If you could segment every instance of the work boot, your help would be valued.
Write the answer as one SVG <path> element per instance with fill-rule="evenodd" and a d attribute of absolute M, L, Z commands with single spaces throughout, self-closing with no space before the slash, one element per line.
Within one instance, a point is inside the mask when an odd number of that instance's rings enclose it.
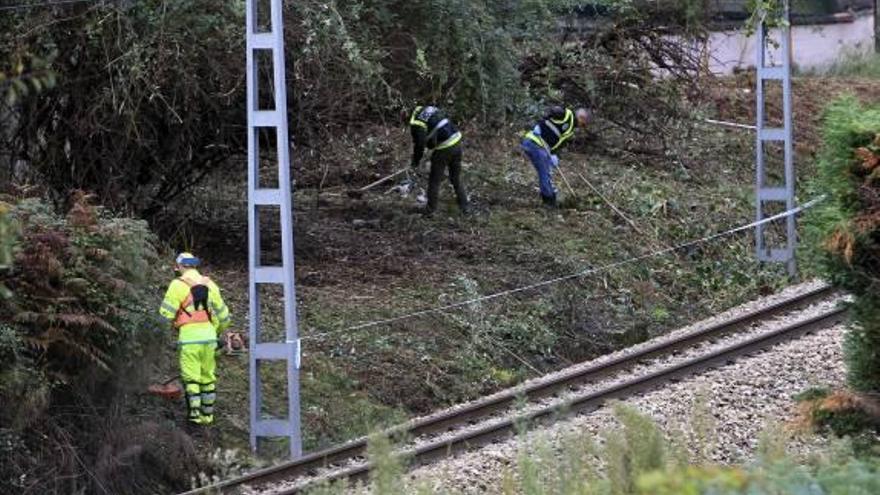
<path fill-rule="evenodd" d="M 200 417 L 199 419 L 189 419 L 183 424 L 182 428 L 184 432 L 191 436 L 196 436 L 200 435 L 204 427 L 201 423 Z"/>
<path fill-rule="evenodd" d="M 548 208 L 553 209 L 557 209 L 558 207 L 557 199 L 555 195 L 553 196 L 541 196 L 543 204 Z"/>

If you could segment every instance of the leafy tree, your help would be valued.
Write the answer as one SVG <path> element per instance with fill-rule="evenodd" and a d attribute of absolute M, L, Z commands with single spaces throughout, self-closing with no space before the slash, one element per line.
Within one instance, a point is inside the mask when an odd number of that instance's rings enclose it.
<path fill-rule="evenodd" d="M 7 105 L 13 105 L 28 96 L 53 87 L 56 81 L 55 73 L 48 69 L 48 61 L 34 57 L 25 57 L 21 55 L 9 64 L 8 72 L 0 71 L 0 99 Z"/>
<path fill-rule="evenodd" d="M 699 35 L 705 10 L 700 0 L 671 0 L 658 3 L 629 0 L 598 0 L 596 15 L 587 15 L 575 0 L 393 0 L 305 0 L 285 3 L 286 66 L 293 142 L 320 152 L 330 137 L 397 120 L 398 111 L 426 101 L 445 106 L 459 122 L 474 120 L 496 126 L 512 117 L 532 119 L 549 103 L 592 104 L 617 130 L 627 148 L 636 140 L 663 139 L 665 127 L 681 112 L 682 95 L 693 95 L 695 84 L 682 84 L 700 73 L 699 59 L 684 40 Z M 209 173 L 242 159 L 245 136 L 243 0 L 139 0 L 132 2 L 77 3 L 45 9 L 19 10 L 0 19 L 0 60 L 7 61 L 0 87 L 7 96 L 0 104 L 0 118 L 12 124 L 0 129 L 0 164 L 9 176 L 29 175 L 53 192 L 57 203 L 65 202 L 71 189 L 89 190 L 111 209 L 140 214 L 160 223 L 176 223 L 181 214 L 166 207 Z M 272 66 L 260 64 L 264 82 Z M 38 97 L 20 98 L 36 89 L 43 89 Z M 174 209 L 186 208 L 186 201 L 177 201 Z"/>
<path fill-rule="evenodd" d="M 57 75 L 57 83 L 36 98 L 8 99 L 0 114 L 10 115 L 14 124 L 0 144 L 12 157 L 12 162 L 22 161 L 61 201 L 71 189 L 81 188 L 93 191 L 110 207 L 151 214 L 161 210 L 163 204 L 181 193 L 240 149 L 244 119 L 241 68 L 243 11 L 241 2 L 143 0 L 123 3 L 82 3 L 54 9 L 30 9 L 10 16 L 12 28 L 0 33 L 0 60 L 47 60 L 46 69 Z M 26 88 L 22 80 L 12 84 L 19 94 Z M 30 85 L 38 85 L 39 79 L 30 79 Z"/>

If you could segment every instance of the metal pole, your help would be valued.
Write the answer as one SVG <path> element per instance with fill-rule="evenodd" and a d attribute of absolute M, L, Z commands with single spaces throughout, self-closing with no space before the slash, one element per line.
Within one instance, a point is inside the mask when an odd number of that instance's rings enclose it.
<path fill-rule="evenodd" d="M 300 378 L 300 345 L 296 306 L 296 291 L 294 275 L 294 246 L 293 209 L 291 185 L 283 29 L 282 0 L 270 0 L 269 29 L 257 25 L 260 16 L 258 0 L 246 0 L 246 64 L 248 136 L 249 332 L 251 345 L 250 360 L 250 441 L 253 451 L 257 450 L 259 437 L 286 437 L 289 441 L 290 457 L 295 458 L 302 455 L 299 382 Z M 263 417 L 260 364 L 267 361 L 284 361 L 286 365 L 288 412 L 287 418 Z M 262 342 L 263 332 L 259 289 L 260 285 L 282 285 L 284 297 L 284 340 L 280 342 Z M 282 265 L 263 265 L 261 257 L 260 232 L 261 207 L 276 207 L 280 212 Z M 261 130 L 275 130 L 278 188 L 262 188 L 260 182 L 261 154 L 259 148 Z M 259 99 L 261 79 L 258 53 L 270 53 L 273 67 L 271 88 L 261 88 L 272 93 L 274 108 L 261 108 Z"/>
<path fill-rule="evenodd" d="M 790 8 L 788 0 L 783 0 L 784 21 L 779 28 L 781 65 L 768 66 L 766 54 L 768 33 L 766 24 L 763 16 L 759 16 L 756 31 L 757 56 L 756 61 L 756 105 L 756 216 L 758 221 L 765 219 L 764 206 L 769 203 L 784 203 L 787 211 L 795 208 L 795 183 L 792 115 L 793 111 L 791 81 L 792 47 L 790 25 Z M 766 246 L 765 225 L 756 228 L 756 246 L 757 256 L 760 261 L 782 262 L 787 264 L 789 275 L 794 277 L 796 273 L 795 249 L 796 245 L 796 225 L 794 216 L 790 216 L 785 219 L 786 242 L 783 247 Z M 784 157 L 784 185 L 777 187 L 771 187 L 766 184 L 766 164 L 764 160 L 765 145 L 770 142 L 782 143 Z M 783 113 L 783 126 L 779 128 L 765 126 L 766 102 L 765 81 L 778 80 L 782 83 Z"/>

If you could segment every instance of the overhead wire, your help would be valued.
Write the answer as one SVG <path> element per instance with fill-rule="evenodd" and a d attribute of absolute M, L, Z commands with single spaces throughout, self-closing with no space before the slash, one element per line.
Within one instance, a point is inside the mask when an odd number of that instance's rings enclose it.
<path fill-rule="evenodd" d="M 766 218 L 710 235 L 680 244 L 594 268 L 589 268 L 573 273 L 545 280 L 531 284 L 449 304 L 425 309 L 393 317 L 365 322 L 337 330 L 327 331 L 301 337 L 302 341 L 313 340 L 333 335 L 354 332 L 373 327 L 380 326 L 431 314 L 440 313 L 503 297 L 552 285 L 565 281 L 581 278 L 610 270 L 622 266 L 661 256 L 717 240 L 800 213 L 811 208 L 825 199 L 825 194 L 794 208 Z"/>

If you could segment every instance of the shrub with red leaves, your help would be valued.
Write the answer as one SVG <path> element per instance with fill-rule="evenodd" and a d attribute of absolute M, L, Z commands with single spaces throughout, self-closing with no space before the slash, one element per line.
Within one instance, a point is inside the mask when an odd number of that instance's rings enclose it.
<path fill-rule="evenodd" d="M 4 236 L 0 265 L 0 285 L 6 288 L 0 299 L 0 459 L 0 493 L 91 493 L 99 486 L 129 486 L 129 493 L 154 493 L 188 489 L 187 467 L 163 465 L 160 456 L 154 455 L 162 441 L 181 435 L 158 425 L 151 434 L 133 427 L 143 410 L 135 394 L 145 388 L 146 376 L 162 352 L 154 314 L 156 297 L 150 274 L 156 259 L 151 235 L 144 221 L 113 217 L 91 203 L 91 197 L 78 192 L 67 215 L 59 215 L 37 198 L 2 204 L 0 218 Z M 123 430 L 145 432 L 143 437 L 126 436 L 130 449 L 124 468 L 107 463 L 107 440 Z M 194 466 L 199 462 L 186 441 L 167 441 L 168 446 Z M 162 479 L 163 488 L 153 483 L 132 484 L 133 472 L 140 481 Z M 129 480 L 113 478 L 124 474 Z"/>

